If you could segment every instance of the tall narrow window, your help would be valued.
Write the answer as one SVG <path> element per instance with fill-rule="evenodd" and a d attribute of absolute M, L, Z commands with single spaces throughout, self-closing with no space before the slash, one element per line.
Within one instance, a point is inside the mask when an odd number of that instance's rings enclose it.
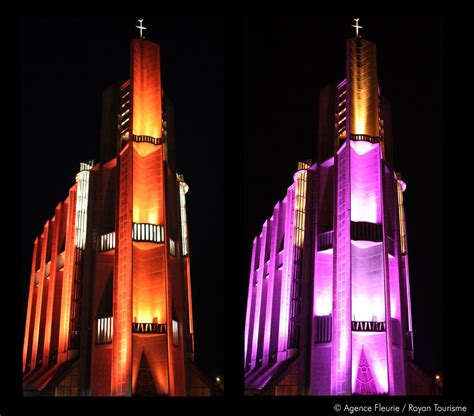
<path fill-rule="evenodd" d="M 405 215 L 403 203 L 403 185 L 404 183 L 400 180 L 398 180 L 397 183 L 398 208 L 399 216 L 400 238 L 400 246 L 401 254 L 406 254 L 406 236 Z"/>
<path fill-rule="evenodd" d="M 179 326 L 177 321 L 173 320 L 172 321 L 172 341 L 174 346 L 179 346 Z"/>
<path fill-rule="evenodd" d="M 75 243 L 76 247 L 83 250 L 85 248 L 87 221 L 88 193 L 89 195 L 89 182 L 90 170 L 93 166 L 93 160 L 88 163 L 80 163 L 80 172 L 76 175 L 77 189 L 76 210 L 75 233 Z"/>
<path fill-rule="evenodd" d="M 188 255 L 188 236 L 186 212 L 186 200 L 185 195 L 189 188 L 187 184 L 184 181 L 183 175 L 180 175 L 180 198 L 181 220 L 181 226 L 182 248 L 182 255 L 184 256 Z"/>
<path fill-rule="evenodd" d="M 169 241 L 170 254 L 175 257 L 176 255 L 176 245 L 174 240 L 170 238 Z"/>
<path fill-rule="evenodd" d="M 305 220 L 306 202 L 306 192 L 307 170 L 311 163 L 302 162 L 298 162 L 298 171 L 296 175 L 295 208 L 295 218 L 294 222 L 295 226 L 295 244 L 297 248 L 302 248 L 304 243 Z"/>

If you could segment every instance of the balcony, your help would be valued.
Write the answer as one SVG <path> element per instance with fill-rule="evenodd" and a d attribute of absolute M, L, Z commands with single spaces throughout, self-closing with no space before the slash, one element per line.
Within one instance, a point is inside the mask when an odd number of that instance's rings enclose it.
<path fill-rule="evenodd" d="M 84 171 L 88 171 L 92 169 L 94 165 L 94 160 L 90 160 L 86 163 L 82 162 L 81 164 L 80 162 L 80 172 Z"/>
<path fill-rule="evenodd" d="M 101 235 L 99 238 L 98 250 L 99 252 L 108 251 L 114 249 L 115 249 L 115 243 L 116 245 L 115 236 L 115 231 L 109 233 Z"/>
<path fill-rule="evenodd" d="M 352 134 L 351 132 L 350 137 L 350 139 L 354 141 L 366 141 L 372 143 L 379 143 L 381 140 L 382 139 L 378 136 L 373 136 L 362 134 Z"/>
<path fill-rule="evenodd" d="M 136 322 L 132 323 L 132 332 L 134 333 L 151 334 L 166 334 L 167 330 L 166 329 L 166 323 L 159 324 L 157 323 L 134 323 Z"/>
<path fill-rule="evenodd" d="M 386 330 L 386 323 L 384 322 L 370 321 L 352 321 L 352 331 L 361 332 L 385 332 Z"/>
<path fill-rule="evenodd" d="M 97 319 L 97 323 L 96 344 L 108 344 L 112 343 L 113 335 L 113 317 L 106 317 Z"/>
<path fill-rule="evenodd" d="M 163 225 L 158 225 L 142 223 L 133 223 L 132 234 L 132 240 L 139 242 L 145 242 L 164 243 L 164 229 Z"/>
<path fill-rule="evenodd" d="M 163 139 L 161 138 L 156 138 L 151 136 L 141 135 L 133 135 L 133 141 L 136 142 L 145 142 L 150 143 L 155 145 L 159 145 L 163 143 Z"/>
<path fill-rule="evenodd" d="M 332 338 L 332 315 L 327 315 L 323 316 L 315 316 L 315 327 L 316 331 L 315 336 L 315 343 L 323 343 L 330 342 Z"/>
<path fill-rule="evenodd" d="M 382 242 L 382 224 L 377 224 L 366 222 L 359 222 L 351 221 L 351 240 L 358 240 L 378 242 Z"/>
<path fill-rule="evenodd" d="M 323 251 L 328 249 L 333 248 L 333 237 L 334 233 L 333 230 L 330 231 L 318 234 L 317 239 L 317 250 L 319 251 Z"/>

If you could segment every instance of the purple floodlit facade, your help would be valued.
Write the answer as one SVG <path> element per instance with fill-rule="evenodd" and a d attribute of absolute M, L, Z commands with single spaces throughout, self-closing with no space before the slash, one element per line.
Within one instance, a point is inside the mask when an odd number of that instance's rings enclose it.
<path fill-rule="evenodd" d="M 403 195 L 406 185 L 393 167 L 390 104 L 381 94 L 377 79 L 375 44 L 365 40 L 352 37 L 346 44 L 346 78 L 338 84 L 332 84 L 321 90 L 320 103 L 318 153 L 317 163 L 301 162 L 284 199 L 276 204 L 272 215 L 253 242 L 245 330 L 245 385 L 247 394 L 296 395 L 409 394 L 409 364 L 413 359 L 413 333 L 411 317 L 407 243 Z"/>

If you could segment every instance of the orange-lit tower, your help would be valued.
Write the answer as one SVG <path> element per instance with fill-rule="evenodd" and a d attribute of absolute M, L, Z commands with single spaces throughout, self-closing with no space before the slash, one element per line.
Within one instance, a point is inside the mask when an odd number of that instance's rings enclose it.
<path fill-rule="evenodd" d="M 46 223 L 43 234 L 35 240 L 23 353 L 24 388 L 26 394 L 116 396 L 145 395 L 208 395 L 211 390 L 204 377 L 194 365 L 194 347 L 189 252 L 185 195 L 188 189 L 183 176 L 176 173 L 174 147 L 173 107 L 162 92 L 159 45 L 141 38 L 131 41 L 131 68 L 129 81 L 109 87 L 104 93 L 103 101 L 100 163 L 83 163 L 67 199 L 58 205 L 54 217 Z"/>

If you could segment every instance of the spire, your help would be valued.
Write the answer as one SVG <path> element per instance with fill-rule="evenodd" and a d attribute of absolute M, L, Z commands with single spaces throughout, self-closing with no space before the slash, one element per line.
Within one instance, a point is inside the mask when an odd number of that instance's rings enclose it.
<path fill-rule="evenodd" d="M 377 78 L 376 47 L 374 43 L 364 39 L 354 37 L 347 40 L 347 46 L 346 71 L 349 113 L 349 133 L 353 135 L 367 135 L 375 138 L 380 136 L 378 83 Z"/>

